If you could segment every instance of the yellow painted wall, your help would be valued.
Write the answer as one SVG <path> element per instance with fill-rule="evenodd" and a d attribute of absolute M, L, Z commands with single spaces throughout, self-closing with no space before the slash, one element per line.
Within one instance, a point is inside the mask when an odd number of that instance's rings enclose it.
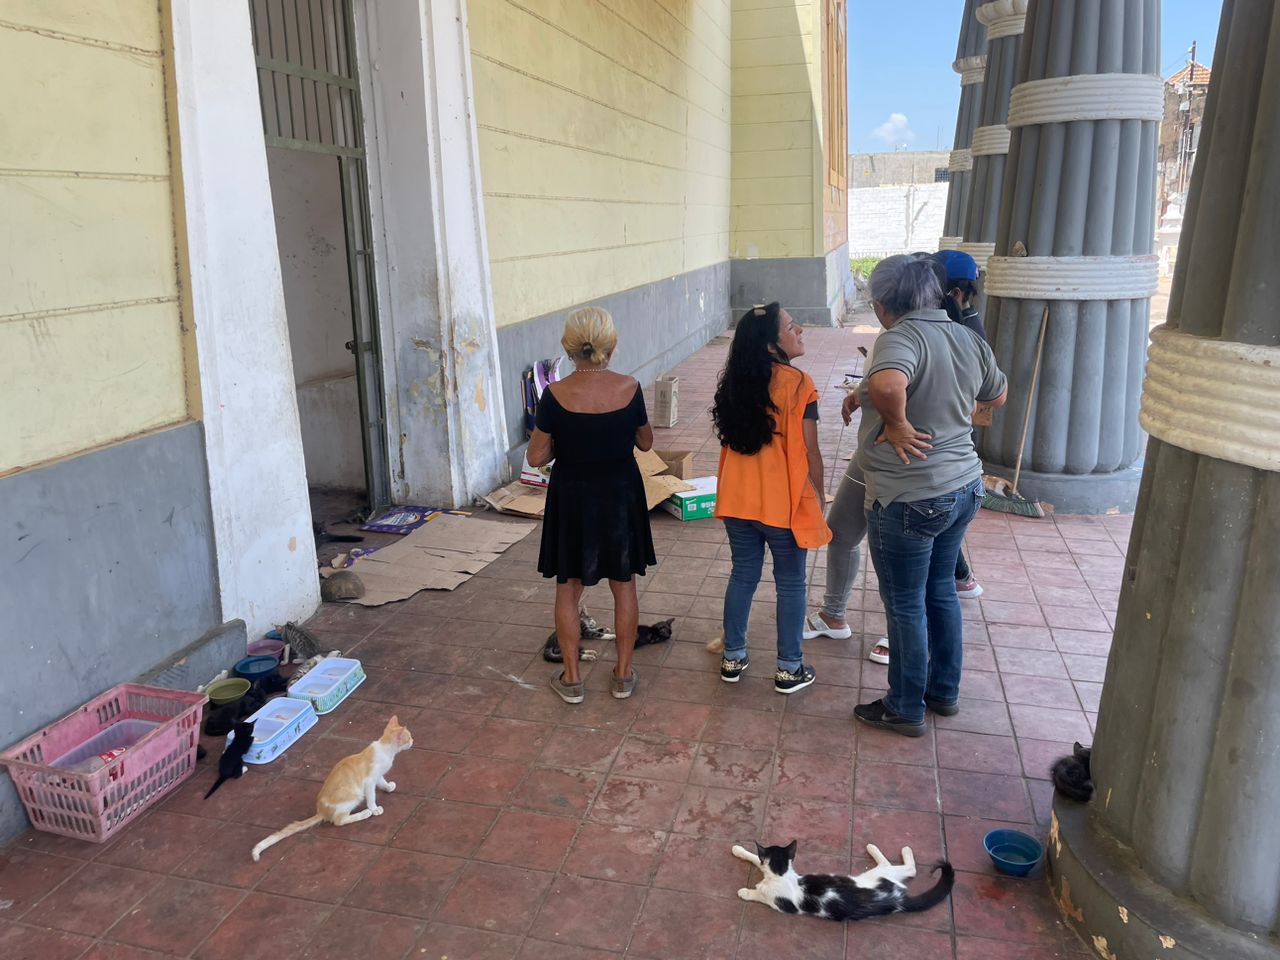
<path fill-rule="evenodd" d="M 730 107 L 730 0 L 470 0 L 468 7 L 474 87 L 489 250 L 497 323 L 505 325 L 726 260 L 728 255 L 731 162 Z"/>
<path fill-rule="evenodd" d="M 188 411 L 176 260 L 160 9 L 157 0 L 5 0 L 0 18 L 0 212 L 0 264 L 0 474 L 186 419 Z"/>
<path fill-rule="evenodd" d="M 732 203 L 730 255 L 736 258 L 810 257 L 823 254 L 823 167 L 820 128 L 822 114 L 821 81 L 822 54 L 821 3 L 804 0 L 732 0 Z"/>

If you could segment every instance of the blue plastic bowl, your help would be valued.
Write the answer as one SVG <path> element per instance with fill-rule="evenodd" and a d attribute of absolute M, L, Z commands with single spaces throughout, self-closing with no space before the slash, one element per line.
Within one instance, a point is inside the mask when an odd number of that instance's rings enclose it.
<path fill-rule="evenodd" d="M 266 655 L 255 655 L 244 658 L 236 664 L 233 671 L 235 676 L 255 682 L 269 675 L 279 667 L 279 661 L 277 657 Z"/>
<path fill-rule="evenodd" d="M 1044 849 L 1040 842 L 1034 838 L 1019 831 L 1007 829 L 999 829 L 987 833 L 983 840 L 984 846 L 997 870 L 1011 876 L 1026 876 L 1042 860 Z"/>

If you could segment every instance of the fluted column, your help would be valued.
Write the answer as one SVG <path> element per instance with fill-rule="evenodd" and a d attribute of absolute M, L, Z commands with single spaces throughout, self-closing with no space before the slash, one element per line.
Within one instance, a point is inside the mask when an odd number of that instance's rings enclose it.
<path fill-rule="evenodd" d="M 1031 0 L 1018 82 L 1011 95 L 1007 121 L 1012 134 L 996 255 L 988 263 L 986 326 L 1000 364 L 1010 375 L 1010 401 L 980 438 L 980 450 L 991 473 L 1009 475 L 1017 461 L 1043 309 L 1050 311 L 1039 379 L 1024 453 L 1021 492 L 1072 514 L 1133 509 L 1140 474 L 1133 466 L 1143 450 L 1137 414 L 1148 327 L 1149 298 L 1157 288 L 1157 262 L 1153 254 L 1157 125 L 1162 113 L 1163 86 L 1158 73 L 1159 25 L 1158 0 L 1095 0 L 1070 4 Z"/>
<path fill-rule="evenodd" d="M 1061 801 L 1056 808 L 1050 849 L 1055 894 L 1069 917 L 1103 956 L 1119 959 L 1280 958 L 1280 748 L 1280 656 L 1280 329 L 1275 266 L 1280 247 L 1280 15 L 1272 0 L 1226 0 L 1167 322 L 1153 336 L 1140 418 L 1150 438 L 1094 745 L 1095 799 L 1087 807 Z"/>
<path fill-rule="evenodd" d="M 981 91 L 978 123 L 971 133 L 970 148 L 973 165 L 961 231 L 963 241 L 955 246 L 972 255 L 983 270 L 995 247 L 1010 138 L 1007 120 L 1011 93 L 1016 81 L 1019 56 L 1029 0 L 990 0 L 976 5 L 974 13 L 985 35 L 987 48 L 987 59 Z"/>
<path fill-rule="evenodd" d="M 973 161 L 970 145 L 973 131 L 980 121 L 982 84 L 986 65 L 986 27 L 975 17 L 975 8 L 985 0 L 965 0 L 962 15 L 956 58 L 951 67 L 960 76 L 961 90 L 953 148 L 949 159 L 950 183 L 944 225 L 945 235 L 939 239 L 939 249 L 954 248 L 963 241 L 963 225 L 969 199 Z"/>

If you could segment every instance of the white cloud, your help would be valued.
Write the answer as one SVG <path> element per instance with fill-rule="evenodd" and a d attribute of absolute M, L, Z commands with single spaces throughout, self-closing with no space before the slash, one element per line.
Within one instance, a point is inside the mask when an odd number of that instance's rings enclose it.
<path fill-rule="evenodd" d="M 910 126 L 907 116 L 901 113 L 895 112 L 890 114 L 889 118 L 870 133 L 871 137 L 881 141 L 889 147 L 893 148 L 910 143 L 917 138 Z"/>

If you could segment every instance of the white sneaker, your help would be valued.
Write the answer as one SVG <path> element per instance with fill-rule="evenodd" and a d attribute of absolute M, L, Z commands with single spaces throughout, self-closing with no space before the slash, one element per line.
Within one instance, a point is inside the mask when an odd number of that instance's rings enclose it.
<path fill-rule="evenodd" d="M 980 584 L 971 576 L 966 581 L 956 580 L 956 586 L 957 596 L 962 599 L 976 599 L 983 595 L 984 591 Z"/>
<path fill-rule="evenodd" d="M 875 663 L 885 665 L 889 664 L 889 642 L 887 637 L 883 637 L 878 640 L 876 644 L 868 653 L 868 660 Z M 883 654 L 876 651 L 883 649 Z"/>

